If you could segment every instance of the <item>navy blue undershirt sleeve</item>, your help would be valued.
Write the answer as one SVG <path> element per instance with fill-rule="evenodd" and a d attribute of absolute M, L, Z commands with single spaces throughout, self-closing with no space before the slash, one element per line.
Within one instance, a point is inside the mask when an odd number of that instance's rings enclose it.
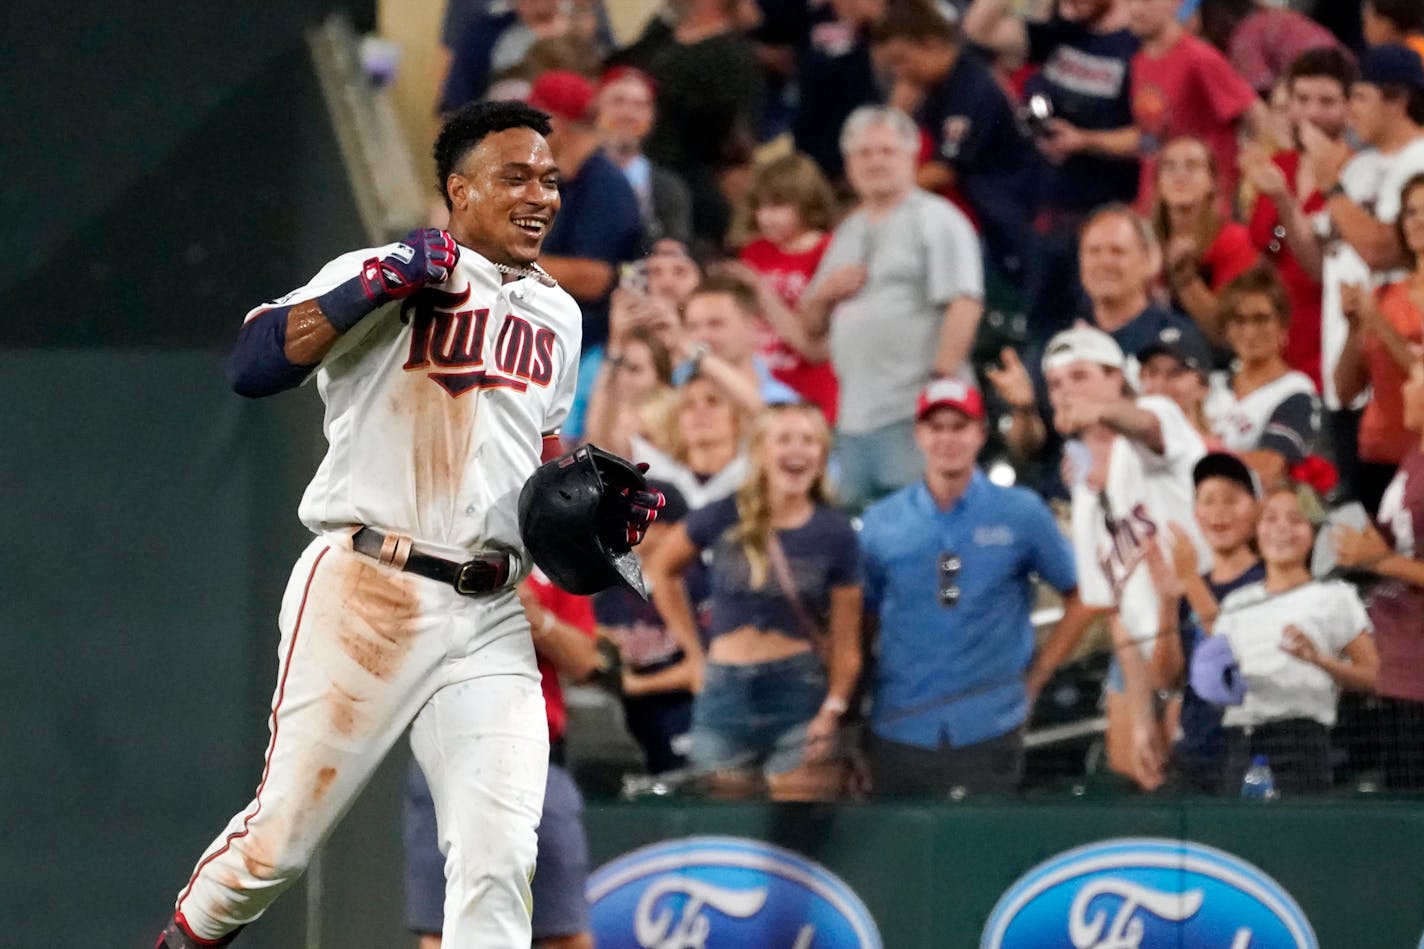
<path fill-rule="evenodd" d="M 227 364 L 228 381 L 235 392 L 249 398 L 259 398 L 297 387 L 315 367 L 293 365 L 285 355 L 285 337 L 290 306 L 281 306 L 266 311 L 246 322 L 241 329 Z"/>

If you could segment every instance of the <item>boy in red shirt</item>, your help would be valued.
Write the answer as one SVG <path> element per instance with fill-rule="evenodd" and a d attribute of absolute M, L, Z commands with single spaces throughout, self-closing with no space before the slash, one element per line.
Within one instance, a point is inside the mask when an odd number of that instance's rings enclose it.
<path fill-rule="evenodd" d="M 1221 177 L 1224 210 L 1231 209 L 1239 179 L 1237 160 L 1238 126 L 1245 121 L 1251 129 L 1263 127 L 1268 109 L 1220 52 L 1206 42 L 1188 34 L 1177 18 L 1178 0 L 1126 0 L 1129 28 L 1144 44 L 1130 64 L 1133 121 L 1141 134 L 1142 164 L 1137 206 L 1145 211 L 1156 176 L 1156 153 L 1167 141 L 1186 134 L 1204 140 L 1213 151 Z"/>

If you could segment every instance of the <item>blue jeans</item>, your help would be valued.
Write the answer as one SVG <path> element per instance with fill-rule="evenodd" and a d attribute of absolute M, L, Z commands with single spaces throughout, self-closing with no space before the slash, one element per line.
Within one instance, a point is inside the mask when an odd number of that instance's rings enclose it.
<path fill-rule="evenodd" d="M 860 511 L 876 500 L 913 483 L 923 475 L 924 460 L 913 437 L 914 420 L 908 419 L 859 434 L 837 433 L 835 453 L 840 472 L 837 493 L 842 507 L 849 510 Z"/>
<path fill-rule="evenodd" d="M 741 664 L 707 663 L 703 687 L 694 704 L 689 758 L 701 770 L 757 769 L 769 776 L 795 770 L 804 761 L 806 730 L 826 696 L 827 680 L 820 660 L 810 652 L 768 662 Z"/>

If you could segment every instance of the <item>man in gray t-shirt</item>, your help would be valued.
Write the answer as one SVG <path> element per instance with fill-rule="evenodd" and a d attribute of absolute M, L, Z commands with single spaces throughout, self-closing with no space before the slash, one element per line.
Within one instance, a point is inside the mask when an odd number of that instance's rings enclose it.
<path fill-rule="evenodd" d="M 983 267 L 979 241 L 968 219 L 950 203 L 915 186 L 915 168 L 920 136 L 912 120 L 897 109 L 869 105 L 853 112 L 841 133 L 847 176 L 860 201 L 838 228 L 803 298 L 801 314 L 810 337 L 825 342 L 840 384 L 837 453 L 841 471 L 840 494 L 847 505 L 858 508 L 919 478 L 922 463 L 914 442 L 912 408 L 920 387 L 938 375 L 974 379 L 968 361 L 982 311 Z"/>

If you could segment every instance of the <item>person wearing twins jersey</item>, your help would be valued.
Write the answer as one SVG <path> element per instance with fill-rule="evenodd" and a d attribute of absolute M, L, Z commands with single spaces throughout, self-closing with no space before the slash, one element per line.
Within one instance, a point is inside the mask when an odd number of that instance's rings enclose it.
<path fill-rule="evenodd" d="M 1165 618 L 1145 560 L 1155 544 L 1166 541 L 1169 524 L 1188 532 L 1198 552 L 1198 564 L 1210 565 L 1210 550 L 1200 536 L 1193 515 L 1192 467 L 1205 451 L 1204 443 L 1175 402 L 1164 396 L 1133 397 L 1124 379 L 1125 356 L 1111 335 L 1082 325 L 1058 333 L 1048 342 L 1042 362 L 1056 429 L 1069 442 L 1065 475 L 1072 497 L 1071 532 L 1083 604 L 1112 613 L 1115 647 L 1107 692 L 1109 765 L 1148 788 L 1161 785 L 1161 754 L 1165 745 L 1137 712 L 1135 697 L 1151 690 L 1150 663 L 1158 633 L 1176 635 L 1175 617 Z"/>
<path fill-rule="evenodd" d="M 576 303 L 534 263 L 559 205 L 558 172 L 547 143 L 548 116 L 519 102 L 473 103 L 446 120 L 434 149 L 441 188 L 450 212 L 450 231 L 416 230 L 394 245 L 345 254 L 327 265 L 305 286 L 248 314 L 231 359 L 231 378 L 237 392 L 254 397 L 274 394 L 314 377 L 326 407 L 324 429 L 330 447 L 300 504 L 300 519 L 317 536 L 296 563 L 279 615 L 279 667 L 264 766 L 254 799 L 209 846 L 182 890 L 157 947 L 225 946 L 293 882 L 401 733 L 410 726 L 412 748 L 431 785 L 446 860 L 445 937 L 457 949 L 530 945 L 530 892 L 549 741 L 530 627 L 513 586 L 530 568 L 517 528 L 516 496 L 543 458 L 559 454 L 557 432 L 573 399 L 582 320 Z M 630 540 L 638 538 L 662 502 L 654 492 L 625 495 Z"/>

